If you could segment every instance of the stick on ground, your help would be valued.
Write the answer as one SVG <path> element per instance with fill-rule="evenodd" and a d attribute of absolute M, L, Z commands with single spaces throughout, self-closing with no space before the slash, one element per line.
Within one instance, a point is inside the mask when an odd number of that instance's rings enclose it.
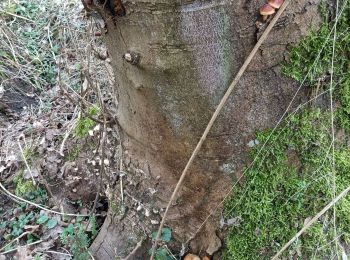
<path fill-rule="evenodd" d="M 326 206 L 308 222 L 293 238 L 288 241 L 272 259 L 273 260 L 277 260 L 280 255 L 297 239 L 313 224 L 326 212 L 331 208 L 340 200 L 350 191 L 350 186 L 344 190 Z"/>

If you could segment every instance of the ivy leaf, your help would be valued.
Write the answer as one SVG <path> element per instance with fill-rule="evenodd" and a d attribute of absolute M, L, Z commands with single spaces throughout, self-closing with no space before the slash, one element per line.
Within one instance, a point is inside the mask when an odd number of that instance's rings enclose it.
<path fill-rule="evenodd" d="M 53 218 L 49 220 L 46 225 L 48 229 L 50 229 L 54 228 L 57 224 L 58 222 L 56 218 Z"/>
<path fill-rule="evenodd" d="M 49 219 L 47 215 L 40 215 L 36 222 L 38 224 L 43 224 L 44 223 Z"/>
<path fill-rule="evenodd" d="M 161 240 L 165 242 L 169 242 L 171 240 L 172 234 L 171 229 L 169 228 L 164 228 L 162 229 Z"/>
<path fill-rule="evenodd" d="M 171 229 L 169 228 L 163 228 L 161 234 L 160 240 L 161 240 L 165 242 L 169 242 L 170 241 L 172 236 Z M 153 232 L 152 235 L 152 240 L 154 241 L 156 239 L 157 233 L 158 232 Z"/>

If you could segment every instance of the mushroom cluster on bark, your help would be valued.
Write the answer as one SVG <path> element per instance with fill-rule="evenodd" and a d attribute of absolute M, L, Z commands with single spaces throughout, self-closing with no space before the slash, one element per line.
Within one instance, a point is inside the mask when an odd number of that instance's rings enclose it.
<path fill-rule="evenodd" d="M 264 21 L 266 21 L 268 17 L 269 16 L 275 13 L 275 9 L 279 9 L 283 3 L 285 1 L 283 0 L 268 0 L 268 3 L 264 4 L 261 8 L 260 6 L 260 15 L 262 15 Z"/>

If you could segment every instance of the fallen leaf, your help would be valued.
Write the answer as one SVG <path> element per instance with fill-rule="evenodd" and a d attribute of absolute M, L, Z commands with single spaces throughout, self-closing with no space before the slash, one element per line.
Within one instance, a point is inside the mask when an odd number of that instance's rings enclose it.
<path fill-rule="evenodd" d="M 42 239 L 46 241 L 53 241 L 57 239 L 59 239 L 61 233 L 62 234 L 64 230 L 63 226 L 57 225 L 54 227 L 55 228 L 49 229 L 43 234 Z M 52 247 L 54 243 L 50 244 L 48 244 L 46 245 Z"/>
<path fill-rule="evenodd" d="M 200 257 L 196 255 L 192 254 L 187 254 L 184 259 L 185 260 L 200 260 Z"/>
<path fill-rule="evenodd" d="M 34 168 L 29 171 L 28 169 L 24 170 L 23 175 L 23 179 L 27 179 L 26 180 L 33 178 L 31 177 L 38 177 L 39 175 L 39 171 L 35 168 Z"/>
<path fill-rule="evenodd" d="M 17 249 L 17 251 L 15 255 L 16 259 L 21 260 L 27 260 L 32 259 L 31 254 L 27 246 L 19 246 Z"/>

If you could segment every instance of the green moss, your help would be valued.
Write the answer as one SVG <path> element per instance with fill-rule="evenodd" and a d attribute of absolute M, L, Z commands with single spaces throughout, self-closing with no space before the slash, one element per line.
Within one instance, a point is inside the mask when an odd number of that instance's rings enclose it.
<path fill-rule="evenodd" d="M 313 108 L 291 117 L 290 123 L 286 123 L 276 132 L 266 131 L 257 134 L 257 138 L 261 144 L 265 143 L 270 135 L 270 145 L 251 168 L 246 171 L 246 182 L 242 187 L 237 188 L 225 206 L 225 214 L 227 218 L 238 217 L 242 220 L 238 227 L 231 228 L 227 241 L 228 246 L 227 259 L 256 259 L 256 257 L 269 257 L 298 232 L 303 226 L 305 219 L 313 216 L 327 204 L 332 198 L 332 171 L 329 151 L 331 140 L 328 128 L 330 124 L 330 114 Z M 333 224 L 329 217 L 321 220 L 308 231 L 290 250 L 297 252 L 305 257 L 312 257 L 316 247 L 323 247 L 318 251 L 317 256 L 328 256 L 335 251 L 332 244 L 324 246 L 333 239 Z M 350 149 L 346 148 L 336 149 L 335 157 L 336 167 L 335 171 L 337 194 L 350 183 Z M 337 205 L 337 232 L 346 240 L 350 234 L 350 205 L 347 198 Z M 252 158 L 256 155 L 261 145 L 252 150 Z"/>
<path fill-rule="evenodd" d="M 69 150 L 65 156 L 65 161 L 75 161 L 79 156 L 81 151 L 81 147 L 78 145 Z"/>
<path fill-rule="evenodd" d="M 81 138 L 85 137 L 88 133 L 89 131 L 93 129 L 93 127 L 97 124 L 93 120 L 87 117 L 81 117 L 79 118 L 74 131 L 75 136 Z M 87 113 L 91 116 L 93 117 L 99 114 L 99 108 L 96 106 L 92 106 L 87 109 Z"/>
<path fill-rule="evenodd" d="M 330 138 L 328 132 L 329 115 L 317 109 L 311 109 L 291 117 L 290 122 L 286 124 L 277 132 L 266 131 L 257 134 L 257 138 L 262 145 L 270 137 L 271 145 L 257 160 L 253 167 L 246 171 L 246 183 L 241 188 L 236 189 L 230 200 L 226 204 L 226 218 L 239 217 L 242 225 L 231 229 L 228 239 L 228 255 L 234 259 L 253 259 L 257 257 L 268 257 L 285 243 L 303 226 L 304 220 L 322 208 L 332 197 L 331 186 L 328 182 L 331 175 L 327 176 L 330 171 L 330 163 L 323 164 L 326 150 L 330 145 Z M 310 234 L 311 238 L 305 240 L 309 243 L 323 240 L 327 241 L 329 233 L 317 232 L 317 236 Z M 303 254 L 311 254 L 313 250 L 308 251 L 302 240 Z M 256 155 L 261 146 L 257 146 L 252 152 L 252 158 Z M 290 162 L 290 154 L 295 154 L 294 164 Z M 350 160 L 350 150 L 347 155 Z M 346 172 L 346 169 L 339 169 Z M 350 172 L 346 174 L 350 177 Z M 322 177 L 326 173 L 326 178 Z"/>
<path fill-rule="evenodd" d="M 20 180 L 16 183 L 16 187 L 15 192 L 17 196 L 22 196 L 24 194 L 28 194 L 26 193 L 32 192 L 36 189 L 35 188 L 31 180 L 27 180 L 19 179 Z"/>
<path fill-rule="evenodd" d="M 120 209 L 118 205 L 114 201 L 110 201 L 110 207 L 113 213 L 115 214 L 119 213 Z"/>
<path fill-rule="evenodd" d="M 342 127 L 348 132 L 350 131 L 350 70 L 344 78 L 346 78 L 341 83 L 341 87 L 338 92 L 338 98 L 340 105 L 336 112 L 336 117 L 338 124 Z M 350 43 L 350 38 L 349 41 Z"/>
<path fill-rule="evenodd" d="M 260 144 L 251 151 L 251 159 L 257 157 L 254 165 L 245 171 L 245 182 L 235 189 L 225 205 L 225 218 L 240 218 L 240 225 L 231 228 L 227 237 L 227 248 L 224 259 L 269 259 L 304 226 L 304 222 L 322 209 L 333 197 L 333 181 L 335 177 L 337 195 L 350 184 L 350 149 L 338 139 L 335 144 L 335 170 L 332 169 L 332 151 L 331 116 L 330 111 L 325 108 L 308 107 L 294 115 L 290 115 L 275 132 L 269 130 L 257 133 L 257 139 Z M 330 78 L 333 38 L 331 31 L 335 21 L 331 21 L 323 24 L 318 32 L 312 32 L 297 45 L 291 49 L 289 62 L 285 64 L 283 70 L 285 74 L 302 83 L 305 76 L 307 84 L 311 87 L 315 87 L 321 83 L 325 90 L 330 88 Z M 337 104 L 336 119 L 339 127 L 350 130 L 350 78 L 349 67 L 350 44 L 349 31 L 350 25 L 349 18 L 350 4 L 348 3 L 338 23 L 335 51 L 333 86 Z M 330 210 L 315 223 L 296 241 L 289 247 L 283 256 L 292 258 L 296 256 L 300 259 L 328 259 L 338 252 L 334 240 L 333 210 Z M 348 195 L 336 205 L 336 229 L 341 241 L 350 242 L 350 199 Z M 264 142 L 268 142 L 262 153 L 257 154 Z M 320 55 L 320 59 L 314 62 L 323 46 L 324 47 Z"/>
<path fill-rule="evenodd" d="M 313 88 L 316 84 L 321 83 L 324 87 L 329 89 L 329 83 L 330 73 L 332 69 L 333 39 L 335 19 L 331 19 L 324 14 L 325 20 L 330 19 L 330 22 L 325 22 L 317 32 L 313 31 L 308 36 L 301 40 L 299 44 L 291 48 L 288 62 L 284 65 L 282 70 L 284 74 L 300 82 L 304 82 Z M 343 1 L 340 1 L 339 10 L 343 10 L 336 27 L 337 33 L 335 42 L 334 69 L 334 76 L 333 80 L 335 93 L 341 106 L 336 113 L 336 120 L 339 125 L 349 132 L 350 130 L 350 74 L 349 70 L 350 66 L 350 35 L 349 31 L 350 25 L 350 2 L 348 1 L 345 6 Z"/>

